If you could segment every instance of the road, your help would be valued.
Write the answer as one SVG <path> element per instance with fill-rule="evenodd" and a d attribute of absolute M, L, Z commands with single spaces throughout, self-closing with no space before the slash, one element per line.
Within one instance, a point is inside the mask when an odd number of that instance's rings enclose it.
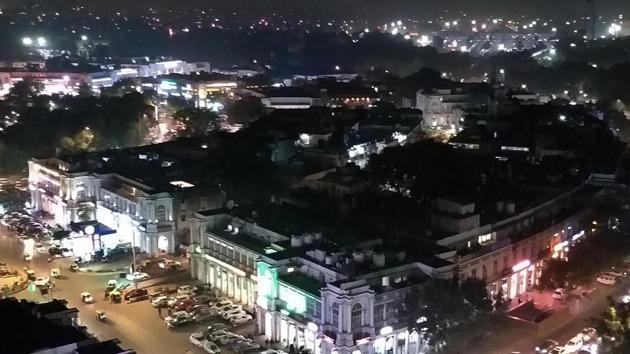
<path fill-rule="evenodd" d="M 109 275 L 96 275 L 80 273 L 70 273 L 69 268 L 70 260 L 55 260 L 49 264 L 47 260 L 48 255 L 34 255 L 33 261 L 28 264 L 22 260 L 23 247 L 14 236 L 9 236 L 12 232 L 0 226 L 0 259 L 14 267 L 18 270 L 22 270 L 25 265 L 36 271 L 37 276 L 49 274 L 49 268 L 61 268 L 62 278 L 55 281 L 55 286 L 52 294 L 55 298 L 67 300 L 70 307 L 78 308 L 81 323 L 87 327 L 89 332 L 101 340 L 116 338 L 120 339 L 122 347 L 136 350 L 139 354 L 162 353 L 183 354 L 188 350 L 200 354 L 204 351 L 189 344 L 188 337 L 195 327 L 185 327 L 184 329 L 172 331 L 166 328 L 157 311 L 147 301 L 131 304 L 112 304 L 104 298 L 104 291 L 107 281 L 116 277 Z M 50 301 L 48 296 L 43 296 L 37 291 L 33 293 L 24 290 L 14 296 L 38 302 Z M 80 293 L 85 291 L 90 292 L 96 300 L 94 304 L 86 304 L 80 301 Z M 108 319 L 105 323 L 96 319 L 96 310 L 103 310 L 107 313 Z"/>
<path fill-rule="evenodd" d="M 515 352 L 526 353 L 533 353 L 536 346 L 546 339 L 554 339 L 562 345 L 586 327 L 593 327 L 589 320 L 604 311 L 608 304 L 607 297 L 610 296 L 617 300 L 624 295 L 629 294 L 630 282 L 630 278 L 626 278 L 622 283 L 614 287 L 598 284 L 596 286 L 596 290 L 589 295 L 590 299 L 588 300 L 592 305 L 573 317 L 571 321 L 543 338 L 538 337 L 535 332 L 530 329 L 511 323 L 505 326 L 501 333 L 491 339 L 483 347 L 476 350 L 471 350 L 471 353 L 488 354 L 506 354 Z"/>

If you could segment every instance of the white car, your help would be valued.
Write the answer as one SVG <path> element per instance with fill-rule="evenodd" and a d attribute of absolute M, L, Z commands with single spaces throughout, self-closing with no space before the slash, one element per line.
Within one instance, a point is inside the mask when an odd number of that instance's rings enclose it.
<path fill-rule="evenodd" d="M 234 309 L 220 313 L 221 317 L 227 320 L 229 320 L 232 318 L 242 315 L 246 314 L 242 309 L 238 308 L 236 309 Z"/>
<path fill-rule="evenodd" d="M 206 340 L 206 341 L 203 346 L 203 349 L 209 354 L 217 354 L 221 352 L 221 350 L 215 343 Z"/>
<path fill-rule="evenodd" d="M 189 337 L 189 339 L 190 343 L 198 347 L 202 347 L 208 342 L 205 338 L 204 334 L 201 332 L 193 332 Z"/>
<path fill-rule="evenodd" d="M 618 283 L 618 278 L 614 276 L 605 274 L 602 274 L 595 280 L 599 283 L 606 285 L 614 285 Z"/>
<path fill-rule="evenodd" d="M 31 254 L 29 253 L 25 253 L 23 257 L 26 262 L 29 262 L 33 260 L 31 259 L 33 259 Z"/>
<path fill-rule="evenodd" d="M 177 268 L 181 266 L 181 263 L 176 261 L 165 259 L 164 259 L 160 262 L 159 262 L 158 266 L 163 269 L 170 269 Z"/>
<path fill-rule="evenodd" d="M 180 302 L 191 298 L 187 295 L 178 295 L 174 297 L 170 297 L 168 301 L 167 302 L 167 306 L 169 307 L 173 307 Z"/>
<path fill-rule="evenodd" d="M 82 293 L 81 294 L 81 298 L 82 302 L 89 304 L 93 303 L 94 300 L 92 296 L 89 292 L 84 292 Z"/>
<path fill-rule="evenodd" d="M 552 297 L 554 299 L 559 300 L 563 300 L 565 297 L 567 292 L 566 291 L 564 288 L 558 288 L 553 292 Z"/>
<path fill-rule="evenodd" d="M 18 240 L 20 243 L 24 243 L 28 240 L 33 240 L 30 237 L 26 236 L 20 236 L 19 235 Z"/>
<path fill-rule="evenodd" d="M 167 306 L 168 300 L 169 302 L 169 297 L 165 296 L 160 296 L 150 301 L 152 306 L 157 308 Z"/>
<path fill-rule="evenodd" d="M 578 335 L 571 339 L 565 344 L 564 349 L 569 352 L 576 352 L 581 349 L 581 347 L 584 345 L 582 335 Z"/>
<path fill-rule="evenodd" d="M 64 248 L 60 251 L 62 251 L 61 256 L 64 258 L 72 257 L 73 256 L 73 252 L 70 250 L 66 248 Z"/>
<path fill-rule="evenodd" d="M 221 315 L 228 312 L 238 311 L 242 312 L 243 310 L 241 306 L 237 305 L 227 305 L 218 309 L 218 314 Z"/>
<path fill-rule="evenodd" d="M 182 285 L 184 286 L 179 286 L 177 289 L 177 293 L 180 295 L 190 295 L 190 296 L 194 295 L 197 288 L 193 286 L 189 285 Z"/>
<path fill-rule="evenodd" d="M 34 282 L 37 287 L 46 287 L 50 281 L 49 277 L 47 276 L 43 276 L 36 278 L 36 280 Z"/>
<path fill-rule="evenodd" d="M 42 244 L 38 243 L 35 247 L 35 251 L 39 254 L 44 254 L 48 252 L 47 248 Z"/>
<path fill-rule="evenodd" d="M 147 273 L 139 272 L 135 272 L 126 275 L 126 279 L 130 281 L 139 281 L 144 280 L 149 278 L 149 276 Z"/>
<path fill-rule="evenodd" d="M 245 314 L 240 315 L 230 318 L 230 322 L 234 325 L 240 325 L 248 322 L 252 320 L 253 319 L 251 315 L 245 313 Z"/>

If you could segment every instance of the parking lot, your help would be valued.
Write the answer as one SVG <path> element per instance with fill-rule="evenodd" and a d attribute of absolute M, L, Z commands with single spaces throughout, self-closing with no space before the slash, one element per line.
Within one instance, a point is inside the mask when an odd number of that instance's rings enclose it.
<path fill-rule="evenodd" d="M 50 257 L 47 249 L 37 250 L 34 246 L 48 238 L 32 237 L 34 249 L 29 249 L 29 242 L 20 241 L 17 230 L 10 230 L 6 227 L 0 227 L 0 260 L 21 272 L 30 268 L 36 279 L 46 277 L 52 286 L 46 295 L 39 290 L 46 286 L 34 287 L 34 291 L 24 290 L 14 296 L 38 302 L 48 301 L 51 297 L 66 299 L 71 307 L 79 309 L 79 319 L 98 339 L 119 338 L 124 347 L 134 348 L 138 353 L 204 353 L 203 345 L 207 339 L 213 340 L 217 347 L 208 344 L 208 349 L 220 349 L 223 354 L 259 352 L 263 349 L 253 344 L 252 337 L 253 329 L 251 315 L 241 310 L 237 304 L 232 304 L 205 288 L 181 288 L 178 293 L 178 286 L 192 284 L 189 273 L 183 270 L 178 271 L 169 268 L 172 263 L 158 259 L 150 266 L 162 271 L 149 272 L 148 278 L 134 282 L 120 277 L 119 273 L 73 272 L 69 269 L 75 264 L 73 255 Z M 151 298 L 129 303 L 125 299 L 125 295 L 137 288 L 147 290 Z M 105 296 L 109 284 L 112 280 L 116 280 L 116 287 L 122 287 L 120 303 L 111 302 L 111 297 Z M 153 306 L 151 301 L 164 295 L 171 300 L 171 307 L 161 305 Z M 89 293 L 93 300 L 89 303 L 83 302 L 82 293 Z M 60 274 L 58 278 L 49 277 L 52 269 L 59 269 Z M 97 320 L 97 311 L 105 312 L 105 321 Z M 166 324 L 170 309 L 171 315 L 171 328 Z M 32 259 L 26 261 L 23 254 L 32 254 Z M 193 337 L 193 344 L 190 339 L 192 333 L 201 333 Z M 169 291 L 158 291 L 167 287 Z M 225 332 L 213 333 L 220 330 Z"/>

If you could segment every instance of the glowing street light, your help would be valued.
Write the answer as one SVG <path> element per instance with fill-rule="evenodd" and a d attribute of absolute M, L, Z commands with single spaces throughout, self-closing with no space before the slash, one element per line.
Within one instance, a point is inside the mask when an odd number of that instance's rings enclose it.
<path fill-rule="evenodd" d="M 21 39 L 23 40 L 22 41 L 23 45 L 27 46 L 31 46 L 33 43 L 33 39 L 30 37 L 25 37 Z"/>
<path fill-rule="evenodd" d="M 81 40 L 83 41 L 87 41 L 88 39 L 89 38 L 85 35 L 81 35 Z"/>
<path fill-rule="evenodd" d="M 38 37 L 37 40 L 37 45 L 41 47 L 46 46 L 47 44 L 47 40 L 43 37 Z"/>

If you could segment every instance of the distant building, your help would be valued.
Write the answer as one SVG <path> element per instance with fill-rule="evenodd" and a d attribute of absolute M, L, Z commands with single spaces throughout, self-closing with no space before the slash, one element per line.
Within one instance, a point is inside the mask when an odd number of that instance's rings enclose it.
<path fill-rule="evenodd" d="M 416 108 L 422 110 L 423 116 L 423 128 L 435 128 L 445 130 L 452 130 L 456 133 L 464 116 L 464 111 L 468 106 L 469 95 L 460 89 L 439 89 L 426 93 L 418 91 L 416 98 Z"/>

